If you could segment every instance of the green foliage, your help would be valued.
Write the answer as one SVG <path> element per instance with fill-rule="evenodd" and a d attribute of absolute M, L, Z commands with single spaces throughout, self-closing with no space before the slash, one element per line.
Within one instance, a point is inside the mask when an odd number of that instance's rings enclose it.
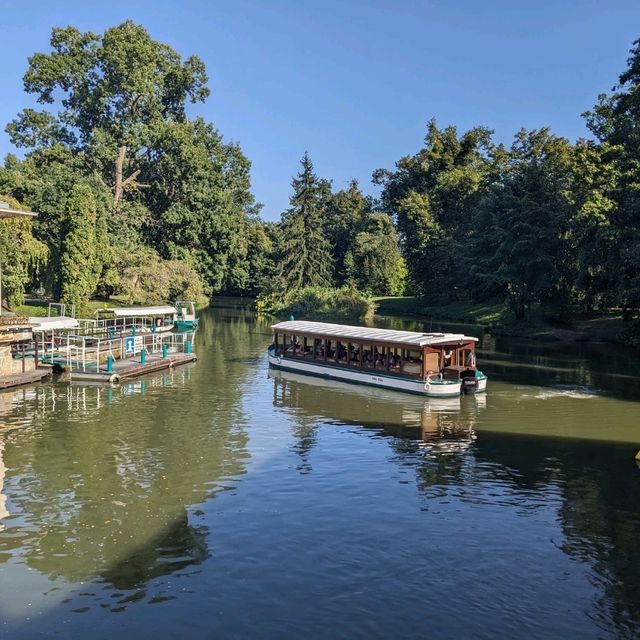
<path fill-rule="evenodd" d="M 198 301 L 205 300 L 202 283 L 197 273 L 193 267 L 184 261 L 163 260 L 148 250 L 139 254 L 137 261 L 126 268 L 123 273 L 120 284 L 120 296 L 122 300 L 130 304 L 157 304 L 178 299 L 186 299 Z"/>
<path fill-rule="evenodd" d="M 365 216 L 361 220 L 353 241 L 353 247 L 350 253 L 351 263 L 347 268 L 349 282 L 354 283 L 359 290 L 366 291 L 372 295 L 402 295 L 405 287 L 407 270 L 404 260 L 400 252 L 397 234 L 392 220 L 387 214 L 372 212 Z"/>
<path fill-rule="evenodd" d="M 48 248 L 34 237 L 32 231 L 32 221 L 28 218 L 2 218 L 0 222 L 0 264 L 2 283 L 2 298 L 6 300 L 11 308 L 23 304 L 25 289 L 39 269 L 46 263 L 48 256 Z M 0 195 L 0 200 L 7 202 L 12 209 L 25 210 L 18 201 L 6 195 Z"/>
<path fill-rule="evenodd" d="M 569 190 L 572 178 L 572 148 L 567 140 L 551 135 L 547 129 L 529 132 L 523 131 L 518 133 L 511 148 L 509 163 L 478 208 L 473 253 L 474 262 L 471 272 L 484 290 L 509 300 L 516 317 L 522 318 L 533 303 L 560 297 L 567 279 L 566 236 L 572 212 Z"/>
<path fill-rule="evenodd" d="M 333 260 L 331 252 L 331 246 L 323 230 L 323 221 L 331 188 L 326 181 L 320 179 L 314 174 L 312 162 L 306 152 L 301 162 L 302 168 L 298 176 L 291 181 L 294 192 L 290 199 L 291 208 L 282 216 L 281 231 L 280 258 L 278 264 L 278 277 L 286 290 L 299 290 L 306 287 L 329 287 L 332 283 Z"/>
<path fill-rule="evenodd" d="M 598 247 L 605 260 L 611 277 L 606 282 L 607 297 L 626 310 L 625 317 L 629 318 L 640 305 L 640 182 L 638 178 L 640 171 L 640 40 L 636 40 L 632 47 L 626 70 L 619 76 L 619 83 L 611 96 L 601 96 L 592 112 L 586 114 L 588 125 L 601 142 L 601 155 L 606 160 L 599 173 L 598 195 L 603 199 L 602 215 L 606 218 L 608 228 L 598 234 Z"/>
<path fill-rule="evenodd" d="M 9 157 L 0 173 L 0 186 L 42 214 L 36 224 L 36 234 L 51 250 L 51 268 L 45 285 L 56 296 L 62 295 L 61 264 L 67 227 L 66 198 L 78 181 L 90 184 L 96 201 L 96 220 L 99 227 L 101 252 L 105 267 L 98 287 L 107 295 L 118 292 L 123 257 L 149 247 L 166 259 L 185 261 L 196 267 L 205 282 L 208 294 L 222 290 L 245 291 L 252 286 L 252 270 L 261 259 L 255 255 L 260 243 L 251 244 L 257 209 L 250 191 L 250 164 L 237 145 L 225 143 L 213 126 L 198 118 L 191 120 L 185 115 L 187 102 L 203 102 L 209 93 L 204 65 L 195 55 L 185 59 L 167 45 L 153 40 L 143 27 L 127 21 L 100 34 L 80 31 L 73 27 L 52 29 L 50 52 L 32 55 L 24 79 L 25 90 L 35 96 L 44 110 L 25 109 L 6 127 L 13 143 L 28 150 L 24 160 Z"/>
<path fill-rule="evenodd" d="M 97 210 L 95 198 L 89 186 L 79 182 L 73 188 L 65 204 L 66 226 L 60 262 L 61 292 L 61 301 L 68 305 L 74 305 L 78 309 L 82 309 L 96 289 L 102 269 L 102 264 L 97 234 Z"/>
<path fill-rule="evenodd" d="M 375 311 L 375 303 L 371 298 L 355 290 L 346 287 L 339 289 L 316 287 L 312 286 L 290 291 L 283 295 L 271 294 L 257 299 L 257 307 L 260 312 L 265 312 L 284 317 L 292 315 L 298 319 L 304 318 L 313 319 L 343 319 L 360 320 L 365 319 L 373 315 Z"/>
<path fill-rule="evenodd" d="M 458 267 L 456 257 L 463 252 L 472 231 L 473 212 L 492 178 L 492 164 L 490 156 L 494 151 L 490 130 L 478 126 L 458 137 L 457 128 L 450 126 L 440 130 L 433 119 L 429 124 L 424 146 L 417 154 L 399 159 L 393 172 L 380 169 L 374 172 L 374 182 L 383 186 L 382 203 L 384 210 L 392 214 L 396 220 L 413 290 L 434 298 L 450 299 L 459 295 L 456 285 L 458 277 L 452 278 Z"/>

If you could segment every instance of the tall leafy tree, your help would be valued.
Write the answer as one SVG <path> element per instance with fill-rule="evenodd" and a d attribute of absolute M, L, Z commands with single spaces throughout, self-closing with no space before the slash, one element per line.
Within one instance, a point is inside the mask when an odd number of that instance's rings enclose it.
<path fill-rule="evenodd" d="M 568 244 L 566 239 L 573 210 L 571 201 L 572 161 L 572 148 L 568 140 L 552 135 L 547 128 L 529 132 L 522 130 L 516 136 L 503 174 L 484 199 L 476 214 L 473 252 L 469 254 L 470 269 L 485 294 L 504 296 L 508 300 L 517 318 L 524 317 L 533 302 L 545 302 L 559 304 L 566 293 L 568 269 Z"/>
<path fill-rule="evenodd" d="M 113 211 L 118 212 L 121 208 L 125 191 L 137 189 L 145 161 L 152 156 L 158 127 L 169 121 L 185 121 L 185 103 L 203 101 L 209 93 L 204 65 L 198 57 L 192 56 L 183 61 L 178 53 L 166 45 L 153 40 L 144 28 L 128 20 L 101 35 L 90 32 L 81 32 L 74 27 L 53 28 L 51 39 L 52 53 L 37 53 L 29 58 L 29 67 L 24 77 L 25 90 L 35 95 L 41 105 L 58 105 L 58 111 L 25 109 L 7 128 L 13 143 L 20 147 L 41 148 L 61 144 L 77 153 L 83 153 L 85 161 L 110 187 L 113 197 Z"/>
<path fill-rule="evenodd" d="M 379 169 L 373 175 L 374 182 L 382 186 L 382 208 L 395 216 L 414 291 L 429 294 L 432 298 L 443 297 L 450 299 L 457 296 L 456 290 L 459 282 L 459 257 L 467 244 L 472 225 L 473 213 L 492 178 L 490 154 L 493 148 L 490 130 L 478 126 L 459 136 L 453 125 L 440 130 L 433 119 L 428 125 L 424 146 L 416 155 L 403 157 L 397 162 L 395 171 Z"/>
<path fill-rule="evenodd" d="M 11 307 L 23 304 L 25 289 L 32 282 L 34 274 L 46 263 L 48 256 L 48 247 L 34 237 L 32 231 L 32 220 L 28 218 L 1 218 L 0 223 L 0 267 L 2 282 L 2 297 L 0 305 L 5 299 Z M 0 195 L 0 200 L 6 202 L 13 208 L 19 210 L 24 209 L 19 202 L 8 196 Z"/>
<path fill-rule="evenodd" d="M 66 232 L 63 244 L 63 251 L 60 263 L 62 284 L 61 293 L 61 301 L 81 308 L 89 299 L 96 289 L 102 269 L 97 232 L 97 211 L 95 198 L 89 186 L 78 182 L 73 188 L 67 200 L 65 210 L 67 215 Z"/>
<path fill-rule="evenodd" d="M 226 143 L 212 125 L 187 117 L 187 105 L 204 101 L 209 93 L 203 62 L 196 55 L 184 59 L 168 46 L 151 38 L 144 28 L 128 20 L 99 34 L 80 31 L 73 27 L 52 29 L 51 52 L 32 55 L 24 78 L 25 90 L 35 96 L 42 109 L 24 109 L 7 128 L 13 143 L 28 150 L 25 160 L 9 159 L 0 178 L 0 184 L 7 183 L 13 193 L 43 213 L 35 231 L 52 249 L 52 274 L 58 274 L 66 221 L 64 199 L 78 180 L 91 181 L 98 208 L 98 223 L 105 217 L 110 246 L 100 287 L 104 293 L 117 292 L 124 269 L 134 268 L 137 261 L 132 256 L 143 255 L 146 247 L 153 247 L 163 259 L 189 261 L 206 281 L 206 292 L 248 288 L 250 279 L 248 263 L 249 231 L 257 210 L 250 190 L 249 163 L 237 145 Z M 48 286 L 57 294 L 61 289 L 60 277 L 54 276 Z"/>
<path fill-rule="evenodd" d="M 375 295 L 403 295 L 406 276 L 406 266 L 399 248 L 398 236 L 391 217 L 384 213 L 378 212 L 372 212 L 363 217 L 353 238 L 353 244 L 348 255 L 350 263 L 348 270 L 349 281 L 362 291 Z"/>
<path fill-rule="evenodd" d="M 607 145 L 605 151 L 608 161 L 614 163 L 616 175 L 615 184 L 609 184 L 604 196 L 613 203 L 607 202 L 606 209 L 607 219 L 609 223 L 606 262 L 608 268 L 615 276 L 610 283 L 617 303 L 625 309 L 625 317 L 629 318 L 640 306 L 640 182 L 638 178 L 640 171 L 640 39 L 634 42 L 627 64 L 627 68 L 620 76 L 612 96 L 602 95 L 593 110 L 586 114 L 589 127 L 602 143 Z"/>
<path fill-rule="evenodd" d="M 290 199 L 290 208 L 282 215 L 280 255 L 278 266 L 278 275 L 287 290 L 298 289 L 309 286 L 330 287 L 333 283 L 332 277 L 333 265 L 331 245 L 324 232 L 324 219 L 330 187 L 328 182 L 319 178 L 314 172 L 312 163 L 306 151 L 301 161 L 302 168 L 298 175 L 292 180 L 293 194 Z"/>

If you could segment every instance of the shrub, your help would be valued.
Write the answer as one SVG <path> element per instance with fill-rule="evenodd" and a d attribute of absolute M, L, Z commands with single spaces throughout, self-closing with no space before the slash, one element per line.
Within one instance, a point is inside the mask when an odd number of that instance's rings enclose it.
<path fill-rule="evenodd" d="M 297 318 L 316 319 L 364 319 L 372 316 L 375 312 L 376 305 L 371 298 L 354 289 L 347 288 L 337 289 L 318 287 L 308 287 L 298 290 L 292 290 L 284 294 L 280 295 L 274 293 L 258 298 L 256 305 L 259 312 L 266 312 L 285 317 L 292 315 Z"/>

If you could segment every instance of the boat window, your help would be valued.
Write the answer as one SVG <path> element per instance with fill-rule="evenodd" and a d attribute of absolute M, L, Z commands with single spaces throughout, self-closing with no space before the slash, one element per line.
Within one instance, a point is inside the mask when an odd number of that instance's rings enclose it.
<path fill-rule="evenodd" d="M 466 367 L 475 365 L 475 359 L 472 354 L 473 354 L 473 350 L 470 348 L 464 348 L 459 351 L 459 366 L 463 366 Z"/>
<path fill-rule="evenodd" d="M 336 361 L 337 345 L 337 341 L 329 338 L 326 342 L 326 348 L 327 350 L 326 359 L 332 361 Z"/>
<path fill-rule="evenodd" d="M 404 372 L 410 375 L 421 376 L 422 360 L 422 355 L 421 351 L 417 350 L 405 350 L 404 365 Z"/>
<path fill-rule="evenodd" d="M 283 337 L 284 353 L 286 355 L 293 355 L 293 336 L 285 334 Z"/>
<path fill-rule="evenodd" d="M 304 354 L 304 348 L 301 336 L 295 335 L 293 337 L 293 355 L 297 357 L 302 357 Z"/>
<path fill-rule="evenodd" d="M 386 370 L 387 356 L 387 347 L 374 347 L 374 368 L 384 370 Z"/>
<path fill-rule="evenodd" d="M 324 339 L 316 338 L 314 340 L 314 354 L 316 359 L 324 359 L 325 353 L 325 343 Z"/>
<path fill-rule="evenodd" d="M 314 341 L 311 337 L 304 336 L 303 340 L 304 356 L 305 358 L 314 359 Z"/>
<path fill-rule="evenodd" d="M 360 366 L 361 349 L 361 345 L 358 343 L 348 343 L 348 360 L 349 366 L 358 367 Z"/>
<path fill-rule="evenodd" d="M 336 356 L 338 363 L 346 365 L 347 363 L 347 344 L 339 340 L 338 339 L 337 344 Z"/>
<path fill-rule="evenodd" d="M 374 364 L 374 349 L 373 345 L 365 344 L 363 345 L 362 362 L 362 366 L 368 368 L 373 368 Z"/>
<path fill-rule="evenodd" d="M 389 349 L 389 370 L 392 372 L 398 373 L 401 371 L 402 359 L 402 349 L 398 347 L 394 347 Z"/>

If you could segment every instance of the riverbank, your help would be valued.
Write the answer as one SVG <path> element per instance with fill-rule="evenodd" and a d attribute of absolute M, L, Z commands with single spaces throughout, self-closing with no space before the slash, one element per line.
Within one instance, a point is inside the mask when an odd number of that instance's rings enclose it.
<path fill-rule="evenodd" d="M 534 309 L 528 318 L 520 320 L 516 319 L 505 303 L 476 305 L 464 302 L 458 302 L 447 305 L 430 306 L 418 297 L 376 297 L 377 315 L 393 315 L 478 325 L 494 335 L 507 335 L 538 339 L 551 339 L 563 341 L 602 341 L 616 343 L 622 342 L 621 333 L 629 327 L 629 323 L 623 323 L 621 311 L 608 314 L 577 315 L 561 320 L 552 317 L 539 309 Z"/>

